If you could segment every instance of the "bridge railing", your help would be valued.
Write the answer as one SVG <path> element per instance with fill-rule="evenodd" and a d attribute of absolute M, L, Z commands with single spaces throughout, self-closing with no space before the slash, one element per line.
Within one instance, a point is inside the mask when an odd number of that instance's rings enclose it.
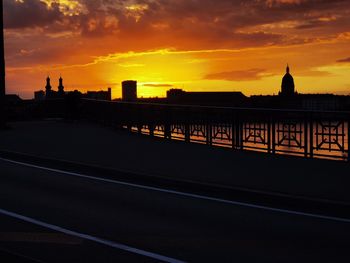
<path fill-rule="evenodd" d="M 291 110 L 260 109 L 217 107 L 206 107 L 200 106 L 116 102 L 89 100 L 84 99 L 80 105 L 79 112 L 82 118 L 99 122 L 137 133 L 169 139 L 180 140 L 230 148 L 237 150 L 251 150 L 276 154 L 283 154 L 301 156 L 309 158 L 322 158 L 349 161 L 349 128 L 350 112 L 330 112 Z"/>

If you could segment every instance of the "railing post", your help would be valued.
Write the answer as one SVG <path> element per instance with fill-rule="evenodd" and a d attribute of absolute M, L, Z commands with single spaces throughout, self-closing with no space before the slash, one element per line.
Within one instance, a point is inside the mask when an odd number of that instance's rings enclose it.
<path fill-rule="evenodd" d="M 206 127 L 207 133 L 207 145 L 212 145 L 212 125 L 208 123 L 207 123 Z"/>
<path fill-rule="evenodd" d="M 275 154 L 276 152 L 276 122 L 274 118 L 272 120 L 272 154 Z"/>
<path fill-rule="evenodd" d="M 171 125 L 167 120 L 164 125 L 164 138 L 167 139 L 171 140 Z"/>
<path fill-rule="evenodd" d="M 150 135 L 151 136 L 153 137 L 154 135 L 154 125 L 152 124 L 148 124 Z"/>
<path fill-rule="evenodd" d="M 231 130 L 232 132 L 232 149 L 236 149 L 236 126 L 235 128 L 236 122 L 234 118 L 232 120 Z"/>
<path fill-rule="evenodd" d="M 235 140 L 236 149 L 240 149 L 240 130 L 239 128 L 240 124 L 239 119 L 236 119 L 235 125 L 236 133 L 235 131 L 236 135 Z"/>
<path fill-rule="evenodd" d="M 350 118 L 348 118 L 347 127 L 347 134 L 348 148 L 348 152 L 347 161 L 350 162 Z"/>
<path fill-rule="evenodd" d="M 313 158 L 314 145 L 313 144 L 314 129 L 313 120 L 312 118 L 309 118 L 310 122 L 309 120 L 309 130 L 310 128 L 309 135 L 309 150 L 310 148 L 309 157 L 312 158 Z"/>
<path fill-rule="evenodd" d="M 236 125 L 236 130 L 237 128 L 236 135 L 237 135 L 236 138 L 236 144 L 238 147 L 238 149 L 243 150 L 244 146 L 243 148 L 243 131 L 244 133 L 243 128 L 242 121 L 239 119 L 238 118 Z"/>
<path fill-rule="evenodd" d="M 192 116 L 190 111 L 189 108 L 186 107 L 185 109 L 185 113 L 184 117 L 185 121 L 185 142 L 190 142 L 191 140 L 191 116 Z"/>
<path fill-rule="evenodd" d="M 270 117 L 267 123 L 268 127 L 268 141 L 267 139 L 268 147 L 268 153 L 271 153 L 272 149 L 271 136 L 271 132 L 272 126 L 271 128 L 272 124 L 271 119 Z"/>
<path fill-rule="evenodd" d="M 169 111 L 172 109 L 168 108 L 169 109 L 165 108 L 164 111 L 163 119 L 164 127 L 164 138 L 167 139 L 171 140 L 171 124 L 173 120 L 172 119 L 172 113 Z"/>
<path fill-rule="evenodd" d="M 190 133 L 191 133 L 190 129 L 190 125 L 186 120 L 185 127 L 185 140 L 186 142 L 190 142 Z"/>
<path fill-rule="evenodd" d="M 304 122 L 304 155 L 306 159 L 308 156 L 308 142 L 309 130 L 308 132 L 309 127 L 307 119 L 305 119 Z"/>
<path fill-rule="evenodd" d="M 137 127 L 139 135 L 140 134 L 142 134 L 142 131 L 143 125 L 138 124 Z"/>

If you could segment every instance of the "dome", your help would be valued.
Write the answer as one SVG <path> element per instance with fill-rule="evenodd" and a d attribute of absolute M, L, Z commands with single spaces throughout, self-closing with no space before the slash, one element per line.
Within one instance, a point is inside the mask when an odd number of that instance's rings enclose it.
<path fill-rule="evenodd" d="M 281 95 L 289 96 L 294 95 L 295 91 L 295 87 L 294 80 L 290 72 L 289 66 L 287 66 L 286 73 L 284 76 L 282 80 L 281 91 Z"/>
<path fill-rule="evenodd" d="M 294 80 L 291 74 L 290 73 L 286 73 L 283 78 L 282 81 L 282 87 L 285 86 L 294 86 Z"/>

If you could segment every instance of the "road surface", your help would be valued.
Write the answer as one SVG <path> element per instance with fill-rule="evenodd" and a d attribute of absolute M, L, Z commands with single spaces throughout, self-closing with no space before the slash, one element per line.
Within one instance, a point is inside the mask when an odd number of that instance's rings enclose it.
<path fill-rule="evenodd" d="M 345 262 L 350 260 L 348 252 L 350 245 L 350 220 L 333 218 L 328 218 L 271 209 L 196 195 L 110 180 L 97 180 L 101 175 L 97 174 L 93 177 L 59 171 L 27 166 L 1 159 L 0 164 L 0 252 L 38 262 L 157 262 L 161 261 L 170 262 L 307 262 Z"/>

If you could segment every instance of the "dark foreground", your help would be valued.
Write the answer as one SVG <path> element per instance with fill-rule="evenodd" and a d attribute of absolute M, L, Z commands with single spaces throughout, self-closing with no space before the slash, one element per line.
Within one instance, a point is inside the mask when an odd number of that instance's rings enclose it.
<path fill-rule="evenodd" d="M 191 196 L 109 181 L 103 181 L 55 171 L 51 171 L 0 161 L 0 255 L 25 262 L 134 262 L 161 261 L 176 262 L 174 260 L 196 262 L 348 262 L 350 258 L 348 253 L 350 241 L 350 221 L 320 218 L 239 205 L 227 202 L 204 199 L 199 196 Z M 37 226 L 38 221 L 49 225 Z M 71 229 L 71 234 L 61 233 Z M 116 248 L 115 244 L 128 246 Z M 53 231 L 52 226 L 62 227 Z M 35 222 L 28 222 L 28 217 Z M 7 212 L 15 213 L 9 216 Z M 109 241 L 103 244 L 101 240 Z M 19 214 L 25 218 L 18 218 Z"/>

